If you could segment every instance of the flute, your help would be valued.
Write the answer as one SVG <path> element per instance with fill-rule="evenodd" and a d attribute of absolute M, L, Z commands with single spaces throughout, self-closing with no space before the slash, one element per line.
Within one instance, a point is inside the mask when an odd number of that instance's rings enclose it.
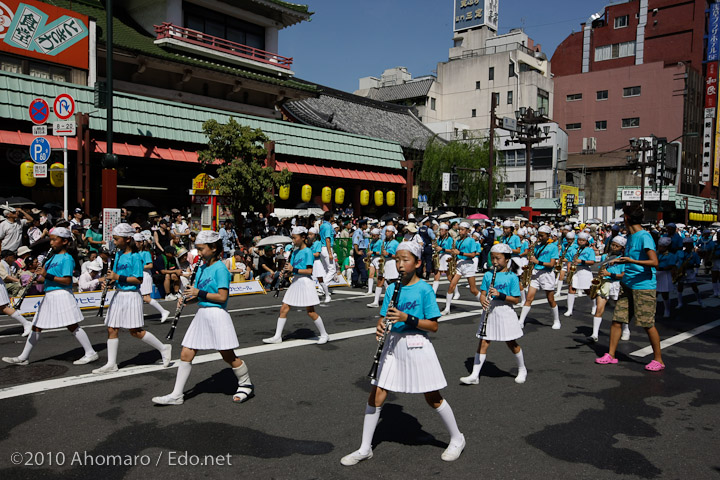
<path fill-rule="evenodd" d="M 387 310 L 386 312 L 386 316 L 384 320 L 384 330 L 382 335 L 378 340 L 377 348 L 373 360 L 373 364 L 369 373 L 368 377 L 374 381 L 377 377 L 379 363 L 386 339 L 390 329 L 391 325 L 387 317 Z M 392 298 L 388 305 L 388 311 L 396 306 L 402 285 L 402 281 L 398 280 L 394 282 L 395 284 L 395 289 Z"/>
<path fill-rule="evenodd" d="M 487 324 L 488 318 L 490 311 L 490 306 L 488 306 L 488 309 L 484 311 L 484 317 L 482 326 L 480 332 L 480 336 L 484 338 L 486 335 Z M 496 279 L 497 267 L 493 267 L 492 277 L 490 285 L 488 289 L 488 294 L 490 289 L 494 287 L 495 279 Z M 492 297 L 487 297 L 490 303 L 493 299 Z"/>
<path fill-rule="evenodd" d="M 176 309 L 175 315 L 169 331 L 166 337 L 166 340 L 172 340 L 179 321 L 179 319 L 186 303 L 186 298 L 185 294 L 181 294 L 181 299 Z M 190 287 L 194 285 L 195 278 L 198 271 L 200 267 L 203 263 L 203 260 L 199 260 L 192 272 L 189 282 Z"/>
<path fill-rule="evenodd" d="M 106 278 L 103 288 L 100 301 L 100 305 L 96 315 L 98 317 L 104 317 L 104 306 L 107 294 L 108 289 L 111 282 Z M 109 255 L 108 271 L 112 271 L 116 257 L 116 249 L 114 249 Z"/>
<path fill-rule="evenodd" d="M 36 282 L 38 275 L 37 273 L 33 273 L 32 277 L 25 287 L 23 288 L 22 292 L 16 301 L 12 308 L 16 310 L 19 310 L 32 285 Z M 45 255 L 43 263 L 43 267 L 48 264 L 53 255 L 53 249 L 50 249 Z"/>

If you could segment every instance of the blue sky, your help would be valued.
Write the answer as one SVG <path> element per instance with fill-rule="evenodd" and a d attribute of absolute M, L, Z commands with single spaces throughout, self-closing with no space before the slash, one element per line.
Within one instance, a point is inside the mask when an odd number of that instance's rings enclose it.
<path fill-rule="evenodd" d="M 433 73 L 438 62 L 447 60 L 453 34 L 453 0 L 309 0 L 302 2 L 295 0 L 296 3 L 306 3 L 315 14 L 311 21 L 296 25 L 281 31 L 279 54 L 294 58 L 293 68 L 297 77 L 342 90 L 352 92 L 358 88 L 358 78 L 368 76 L 380 76 L 384 69 L 399 66 L 406 66 L 414 77 Z M 523 27 L 528 34 L 550 57 L 560 43 L 592 14 L 601 11 L 607 4 L 623 2 L 604 0 L 499 0 L 499 34 L 507 33 L 511 28 Z"/>

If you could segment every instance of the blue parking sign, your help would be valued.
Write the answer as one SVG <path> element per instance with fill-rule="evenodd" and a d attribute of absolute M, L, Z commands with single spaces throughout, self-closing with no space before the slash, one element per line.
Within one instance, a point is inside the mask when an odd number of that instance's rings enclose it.
<path fill-rule="evenodd" d="M 43 137 L 36 137 L 30 145 L 30 155 L 34 163 L 41 164 L 46 162 L 49 160 L 51 153 L 51 148 L 48 140 Z"/>

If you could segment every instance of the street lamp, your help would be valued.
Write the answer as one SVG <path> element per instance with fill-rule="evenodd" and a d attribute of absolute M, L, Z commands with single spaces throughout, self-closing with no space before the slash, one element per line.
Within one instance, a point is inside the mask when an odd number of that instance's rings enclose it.
<path fill-rule="evenodd" d="M 506 145 L 513 143 L 525 144 L 526 154 L 526 207 L 530 207 L 530 185 L 531 165 L 532 145 L 540 143 L 549 137 L 550 129 L 547 125 L 541 128 L 540 124 L 549 122 L 551 120 L 546 117 L 546 111 L 544 107 L 534 110 L 531 108 L 521 107 L 514 113 L 517 120 L 517 131 L 510 131 L 511 140 L 506 141 Z"/>
<path fill-rule="evenodd" d="M 641 153 L 641 205 L 644 210 L 645 202 L 645 181 L 646 159 L 646 152 L 653 148 L 650 141 L 645 139 L 631 138 L 629 141 L 632 152 Z M 652 134 L 652 138 L 657 141 L 656 137 Z"/>

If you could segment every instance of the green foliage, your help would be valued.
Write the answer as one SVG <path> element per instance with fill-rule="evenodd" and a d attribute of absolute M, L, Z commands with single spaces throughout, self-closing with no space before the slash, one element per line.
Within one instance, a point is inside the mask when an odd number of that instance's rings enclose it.
<path fill-rule="evenodd" d="M 427 146 L 424 154 L 422 166 L 417 178 L 419 182 L 421 193 L 428 195 L 428 203 L 436 206 L 446 203 L 450 206 L 462 206 L 467 199 L 467 207 L 486 206 L 488 195 L 488 179 L 485 173 L 457 170 L 460 187 L 458 192 L 442 192 L 442 173 L 452 171 L 452 167 L 477 169 L 488 168 L 489 164 L 489 143 L 487 138 L 474 138 L 469 140 L 455 141 L 447 143 L 434 139 Z M 504 188 L 501 170 L 495 166 L 494 171 L 494 205 Z"/>
<path fill-rule="evenodd" d="M 217 176 L 211 183 L 211 187 L 224 197 L 236 217 L 243 211 L 264 211 L 266 205 L 274 203 L 274 197 L 271 192 L 290 182 L 291 174 L 287 169 L 277 172 L 264 167 L 267 154 L 264 144 L 270 140 L 261 130 L 242 125 L 230 117 L 228 124 L 221 124 L 214 120 L 209 120 L 203 123 L 203 131 L 209 140 L 207 149 L 198 152 L 199 161 L 205 167 L 219 161 Z"/>

